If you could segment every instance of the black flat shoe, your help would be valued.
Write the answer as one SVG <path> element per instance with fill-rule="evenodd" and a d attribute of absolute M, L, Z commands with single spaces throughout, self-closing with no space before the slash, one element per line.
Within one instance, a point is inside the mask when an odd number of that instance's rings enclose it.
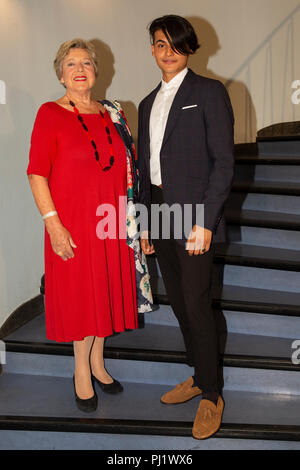
<path fill-rule="evenodd" d="M 98 398 L 96 392 L 91 398 L 87 399 L 80 399 L 77 394 L 76 391 L 74 374 L 73 376 L 73 383 L 74 389 L 75 399 L 77 406 L 81 411 L 86 412 L 92 412 L 96 410 L 98 405 Z"/>
<path fill-rule="evenodd" d="M 103 383 L 92 374 L 92 381 L 94 381 L 98 383 L 98 384 L 104 392 L 111 394 L 115 394 L 119 393 L 123 391 L 123 387 L 117 380 L 113 379 L 113 382 L 108 384 Z"/>

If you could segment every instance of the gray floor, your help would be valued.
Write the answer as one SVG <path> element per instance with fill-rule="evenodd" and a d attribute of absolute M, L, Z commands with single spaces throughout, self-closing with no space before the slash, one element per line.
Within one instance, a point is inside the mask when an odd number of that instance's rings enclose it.
<path fill-rule="evenodd" d="M 213 437 L 207 440 L 201 441 L 188 437 L 141 436 L 131 435 L 76 433 L 13 431 L 0 431 L 0 450 L 100 450 L 112 450 L 111 455 L 112 457 L 117 450 L 168 450 L 172 451 L 185 450 L 288 450 L 300 450 L 300 442 L 290 442 L 258 440 L 225 439 Z"/>

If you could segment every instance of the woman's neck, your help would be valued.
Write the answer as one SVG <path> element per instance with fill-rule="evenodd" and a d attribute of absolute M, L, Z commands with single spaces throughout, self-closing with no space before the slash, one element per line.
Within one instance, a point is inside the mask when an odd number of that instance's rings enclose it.
<path fill-rule="evenodd" d="M 91 93 L 76 93 L 68 91 L 65 96 L 65 97 L 68 102 L 71 101 L 78 104 L 79 103 L 87 107 L 88 107 L 92 104 Z"/>

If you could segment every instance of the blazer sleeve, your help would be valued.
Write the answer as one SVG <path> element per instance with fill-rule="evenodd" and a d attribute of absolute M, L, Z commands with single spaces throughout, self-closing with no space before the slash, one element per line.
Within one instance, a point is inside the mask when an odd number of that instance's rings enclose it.
<path fill-rule="evenodd" d="M 147 157 L 144 127 L 143 114 L 143 102 L 141 102 L 138 109 L 138 148 L 137 155 L 138 153 L 137 166 L 139 174 L 139 194 L 138 199 L 139 203 L 144 205 L 147 209 L 147 218 L 144 212 L 142 217 L 141 215 L 140 231 L 148 231 L 150 227 L 151 196 L 150 191 L 150 175 L 148 175 L 146 160 Z"/>
<path fill-rule="evenodd" d="M 234 136 L 233 132 L 234 120 L 233 112 L 229 96 L 225 87 L 220 81 L 216 80 L 212 82 L 214 86 L 207 93 L 204 112 L 204 116 L 206 129 L 206 135 L 208 151 L 212 166 L 211 167 L 208 186 L 204 196 L 204 227 L 209 229 L 213 232 L 215 232 L 222 215 L 224 205 L 229 195 L 233 178 L 234 166 Z"/>

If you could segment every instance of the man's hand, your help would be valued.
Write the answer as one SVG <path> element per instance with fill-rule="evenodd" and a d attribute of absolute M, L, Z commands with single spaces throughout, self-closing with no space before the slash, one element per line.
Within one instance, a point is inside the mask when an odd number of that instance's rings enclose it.
<path fill-rule="evenodd" d="M 145 255 L 150 255 L 155 253 L 154 247 L 153 243 L 152 245 L 150 245 L 148 237 L 148 232 L 142 232 L 140 242 L 142 250 Z"/>
<path fill-rule="evenodd" d="M 208 251 L 209 251 L 211 243 L 212 237 L 212 231 L 208 229 L 195 225 L 194 225 L 192 230 L 189 235 L 186 245 L 186 249 L 190 256 L 195 255 L 203 254 Z"/>

